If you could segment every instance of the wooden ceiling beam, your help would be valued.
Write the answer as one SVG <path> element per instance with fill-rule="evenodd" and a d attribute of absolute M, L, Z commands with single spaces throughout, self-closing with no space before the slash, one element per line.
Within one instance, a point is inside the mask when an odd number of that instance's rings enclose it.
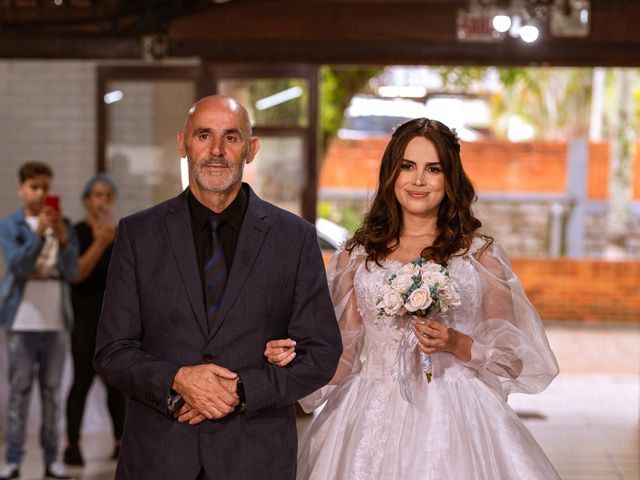
<path fill-rule="evenodd" d="M 513 41 L 500 44 L 471 44 L 447 42 L 372 42 L 318 41 L 313 42 L 257 41 L 236 41 L 222 45 L 218 42 L 172 42 L 170 50 L 171 56 L 182 57 L 197 56 L 207 60 L 229 63 L 238 62 L 252 63 L 297 62 L 323 64 L 367 64 L 376 65 L 393 64 L 526 66 L 611 66 L 640 67 L 640 42 L 612 46 L 607 44 L 593 45 L 586 49 L 579 41 L 548 42 L 534 47 Z"/>
<path fill-rule="evenodd" d="M 526 65 L 584 66 L 640 66 L 640 0 L 591 0 L 591 34 L 585 38 L 553 38 L 545 32 L 537 43 L 527 45 L 509 37 L 497 42 L 461 42 L 456 37 L 456 11 L 467 0 L 396 0 L 390 1 L 356 0 L 235 0 L 229 3 L 212 5 L 206 11 L 172 20 L 166 33 L 167 57 L 194 57 L 223 62 L 284 62 L 360 64 L 422 64 L 519 66 Z M 142 36 L 86 32 L 58 34 L 48 33 L 20 34 L 7 31 L 0 22 L 0 58 L 56 58 L 141 59 L 143 55 Z M 195 6 L 195 2 L 185 1 L 185 5 Z M 115 13 L 108 9 L 102 13 Z"/>
<path fill-rule="evenodd" d="M 138 59 L 142 58 L 142 46 L 140 37 L 129 37 L 87 36 L 77 35 L 73 36 L 49 35 L 31 36 L 8 34 L 0 34 L 0 58 L 17 59 L 32 59 L 36 58 L 49 59 Z"/>

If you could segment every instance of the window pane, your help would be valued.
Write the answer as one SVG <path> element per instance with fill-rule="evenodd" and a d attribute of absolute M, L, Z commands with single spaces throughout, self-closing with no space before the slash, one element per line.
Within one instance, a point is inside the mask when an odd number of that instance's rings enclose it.
<path fill-rule="evenodd" d="M 231 96 L 247 107 L 254 125 L 262 127 L 288 126 L 303 127 L 308 126 L 308 82 L 304 79 L 223 79 L 218 82 L 218 90 L 220 94 Z"/>
<path fill-rule="evenodd" d="M 276 137 L 260 136 L 261 146 L 255 160 L 246 167 L 244 178 L 252 187 L 261 198 L 299 215 L 302 211 L 302 193 L 305 186 L 304 143 L 302 138 L 293 136 L 285 137 Z"/>
<path fill-rule="evenodd" d="M 195 100 L 195 86 L 191 80 L 124 80 L 108 82 L 107 100 L 113 102 L 107 104 L 106 170 L 118 181 L 120 189 L 117 212 L 120 215 L 125 215 L 148 207 L 178 194 L 182 189 L 180 174 L 180 161 L 176 138 L 176 134 L 181 128 L 188 109 Z"/>

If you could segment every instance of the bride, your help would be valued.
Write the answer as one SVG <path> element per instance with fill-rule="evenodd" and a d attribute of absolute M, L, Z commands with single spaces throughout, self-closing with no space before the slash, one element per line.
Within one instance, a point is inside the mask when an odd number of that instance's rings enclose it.
<path fill-rule="evenodd" d="M 470 211 L 476 194 L 460 162 L 460 145 L 455 133 L 438 121 L 421 118 L 402 124 L 393 135 L 381 161 L 378 192 L 360 229 L 335 255 L 328 269 L 329 283 L 345 349 L 332 383 L 300 401 L 307 412 L 327 402 L 309 427 L 299 447 L 298 478 L 323 480 L 406 479 L 452 480 L 549 479 L 560 478 L 544 453 L 505 399 L 512 392 L 536 393 L 544 390 L 559 371 L 538 315 L 526 297 L 502 247 L 491 238 L 478 233 L 481 223 Z M 457 289 L 461 303 L 450 310 L 451 323 L 407 315 L 388 315 L 380 311 L 380 292 L 398 270 L 419 257 L 445 266 Z M 269 341 L 265 353 L 269 361 L 284 367 L 295 360 L 295 339 Z M 419 360 L 430 355 L 432 380 L 428 383 Z M 402 340 L 411 334 L 413 348 Z"/>

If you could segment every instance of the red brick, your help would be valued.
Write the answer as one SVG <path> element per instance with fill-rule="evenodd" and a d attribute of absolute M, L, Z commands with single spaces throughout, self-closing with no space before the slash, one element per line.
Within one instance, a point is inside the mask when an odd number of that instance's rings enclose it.
<path fill-rule="evenodd" d="M 537 142 L 515 143 L 497 140 L 488 140 L 479 142 L 464 142 L 461 150 L 464 166 L 478 192 L 541 193 L 565 193 L 567 184 L 567 144 L 560 142 Z M 362 140 L 334 140 L 329 148 L 320 172 L 320 188 L 366 189 L 370 191 L 376 189 L 379 163 L 388 141 L 388 137 L 374 137 Z M 610 149 L 607 142 L 595 142 L 590 145 L 590 153 L 587 192 L 589 199 L 605 200 L 608 194 L 609 164 Z M 640 201 L 640 148 L 636 148 L 636 155 L 632 178 L 633 198 Z"/>

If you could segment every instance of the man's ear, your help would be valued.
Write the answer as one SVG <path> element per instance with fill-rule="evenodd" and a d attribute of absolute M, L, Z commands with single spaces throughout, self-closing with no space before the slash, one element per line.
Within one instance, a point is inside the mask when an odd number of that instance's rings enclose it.
<path fill-rule="evenodd" d="M 179 151 L 180 156 L 181 158 L 186 156 L 186 150 L 184 147 L 184 135 L 182 131 L 179 131 L 177 135 L 177 140 Z"/>
<path fill-rule="evenodd" d="M 252 162 L 260 147 L 260 141 L 258 137 L 251 137 L 246 160 L 246 164 L 248 164 Z"/>

